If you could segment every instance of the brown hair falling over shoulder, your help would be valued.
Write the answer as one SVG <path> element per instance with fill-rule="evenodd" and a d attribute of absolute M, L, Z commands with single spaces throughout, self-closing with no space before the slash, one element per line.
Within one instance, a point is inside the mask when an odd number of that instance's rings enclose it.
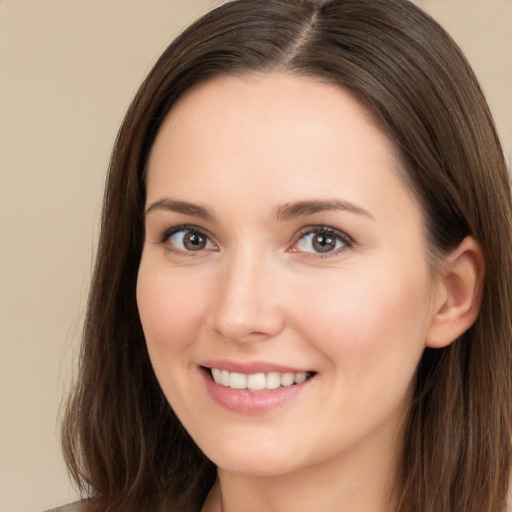
<path fill-rule="evenodd" d="M 194 444 L 177 419 L 159 387 L 150 364 L 137 309 L 135 291 L 144 234 L 145 172 L 146 160 L 164 117 L 184 92 L 216 75 L 233 75 L 280 70 L 311 77 L 348 89 L 371 109 L 400 151 L 408 174 L 404 177 L 421 204 L 426 220 L 427 237 L 433 257 L 441 257 L 470 233 L 481 245 L 487 266 L 482 310 L 474 326 L 448 348 L 426 349 L 420 364 L 396 482 L 400 512 L 505 512 L 511 465 L 512 212 L 509 177 L 493 121 L 478 82 L 457 46 L 438 24 L 407 0 L 240 0 L 224 4 L 197 21 L 169 46 L 146 78 L 124 118 L 112 155 L 104 201 L 100 239 L 85 323 L 78 378 L 68 402 L 63 428 L 64 453 L 71 475 L 83 493 L 91 497 L 90 510 L 117 511 L 198 511 L 215 478 L 215 467 Z"/>

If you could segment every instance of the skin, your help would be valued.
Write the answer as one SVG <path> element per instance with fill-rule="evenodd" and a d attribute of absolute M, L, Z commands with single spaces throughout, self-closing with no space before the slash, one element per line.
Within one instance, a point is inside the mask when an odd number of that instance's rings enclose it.
<path fill-rule="evenodd" d="M 337 87 L 283 73 L 260 76 L 216 78 L 186 93 L 167 116 L 154 144 L 148 164 L 146 234 L 137 287 L 138 306 L 153 367 L 167 399 L 200 448 L 219 468 L 219 478 L 203 510 L 233 512 L 311 510 L 365 512 L 390 511 L 396 458 L 417 365 L 447 293 L 441 293 L 428 262 L 422 214 L 416 200 L 401 178 L 403 171 L 396 149 L 366 109 L 347 92 Z M 200 364 L 219 359 L 241 363 L 262 362 L 290 365 L 316 373 L 298 395 L 281 406 L 260 414 L 246 414 L 226 409 L 214 401 L 206 389 Z M 345 234 L 330 252 L 318 253 L 308 233 L 316 226 L 328 226 Z M 181 225 L 195 226 L 208 240 L 203 250 L 192 251 L 182 244 L 182 232 L 166 238 L 166 230 Z M 292 216 L 286 205 L 306 201 L 343 202 L 343 208 L 297 209 Z M 190 203 L 201 208 L 183 208 L 168 200 Z"/>

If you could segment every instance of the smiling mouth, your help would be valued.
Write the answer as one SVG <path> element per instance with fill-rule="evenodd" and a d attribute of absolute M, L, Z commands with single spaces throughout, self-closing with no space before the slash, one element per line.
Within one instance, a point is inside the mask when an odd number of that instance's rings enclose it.
<path fill-rule="evenodd" d="M 285 373 L 275 372 L 246 374 L 213 368 L 209 368 L 205 367 L 205 369 L 215 383 L 235 390 L 245 390 L 252 391 L 273 390 L 282 387 L 288 387 L 302 383 L 315 375 L 315 372 Z"/>

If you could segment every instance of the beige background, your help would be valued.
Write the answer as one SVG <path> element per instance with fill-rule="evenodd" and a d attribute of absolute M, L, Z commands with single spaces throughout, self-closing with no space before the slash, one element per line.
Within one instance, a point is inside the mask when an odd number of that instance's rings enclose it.
<path fill-rule="evenodd" d="M 105 171 L 114 138 L 127 105 L 150 66 L 178 31 L 215 2 L 203 0 L 0 0 L 0 512 L 33 512 L 75 499 L 76 495 L 69 486 L 59 449 L 57 419 L 62 395 L 69 386 L 72 364 L 76 353 L 89 280 Z M 509 159 L 512 151 L 512 0 L 422 0 L 417 2 L 443 23 L 466 51 L 489 97 Z"/>

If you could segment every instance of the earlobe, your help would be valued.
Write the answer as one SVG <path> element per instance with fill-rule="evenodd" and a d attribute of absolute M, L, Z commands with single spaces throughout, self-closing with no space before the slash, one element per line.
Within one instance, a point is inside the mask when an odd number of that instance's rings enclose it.
<path fill-rule="evenodd" d="M 485 264 L 483 254 L 480 246 L 473 237 L 467 236 L 448 256 L 442 263 L 435 303 L 430 327 L 427 333 L 426 346 L 433 348 L 439 348 L 447 346 L 454 341 L 473 325 L 480 311 L 485 273 Z"/>

